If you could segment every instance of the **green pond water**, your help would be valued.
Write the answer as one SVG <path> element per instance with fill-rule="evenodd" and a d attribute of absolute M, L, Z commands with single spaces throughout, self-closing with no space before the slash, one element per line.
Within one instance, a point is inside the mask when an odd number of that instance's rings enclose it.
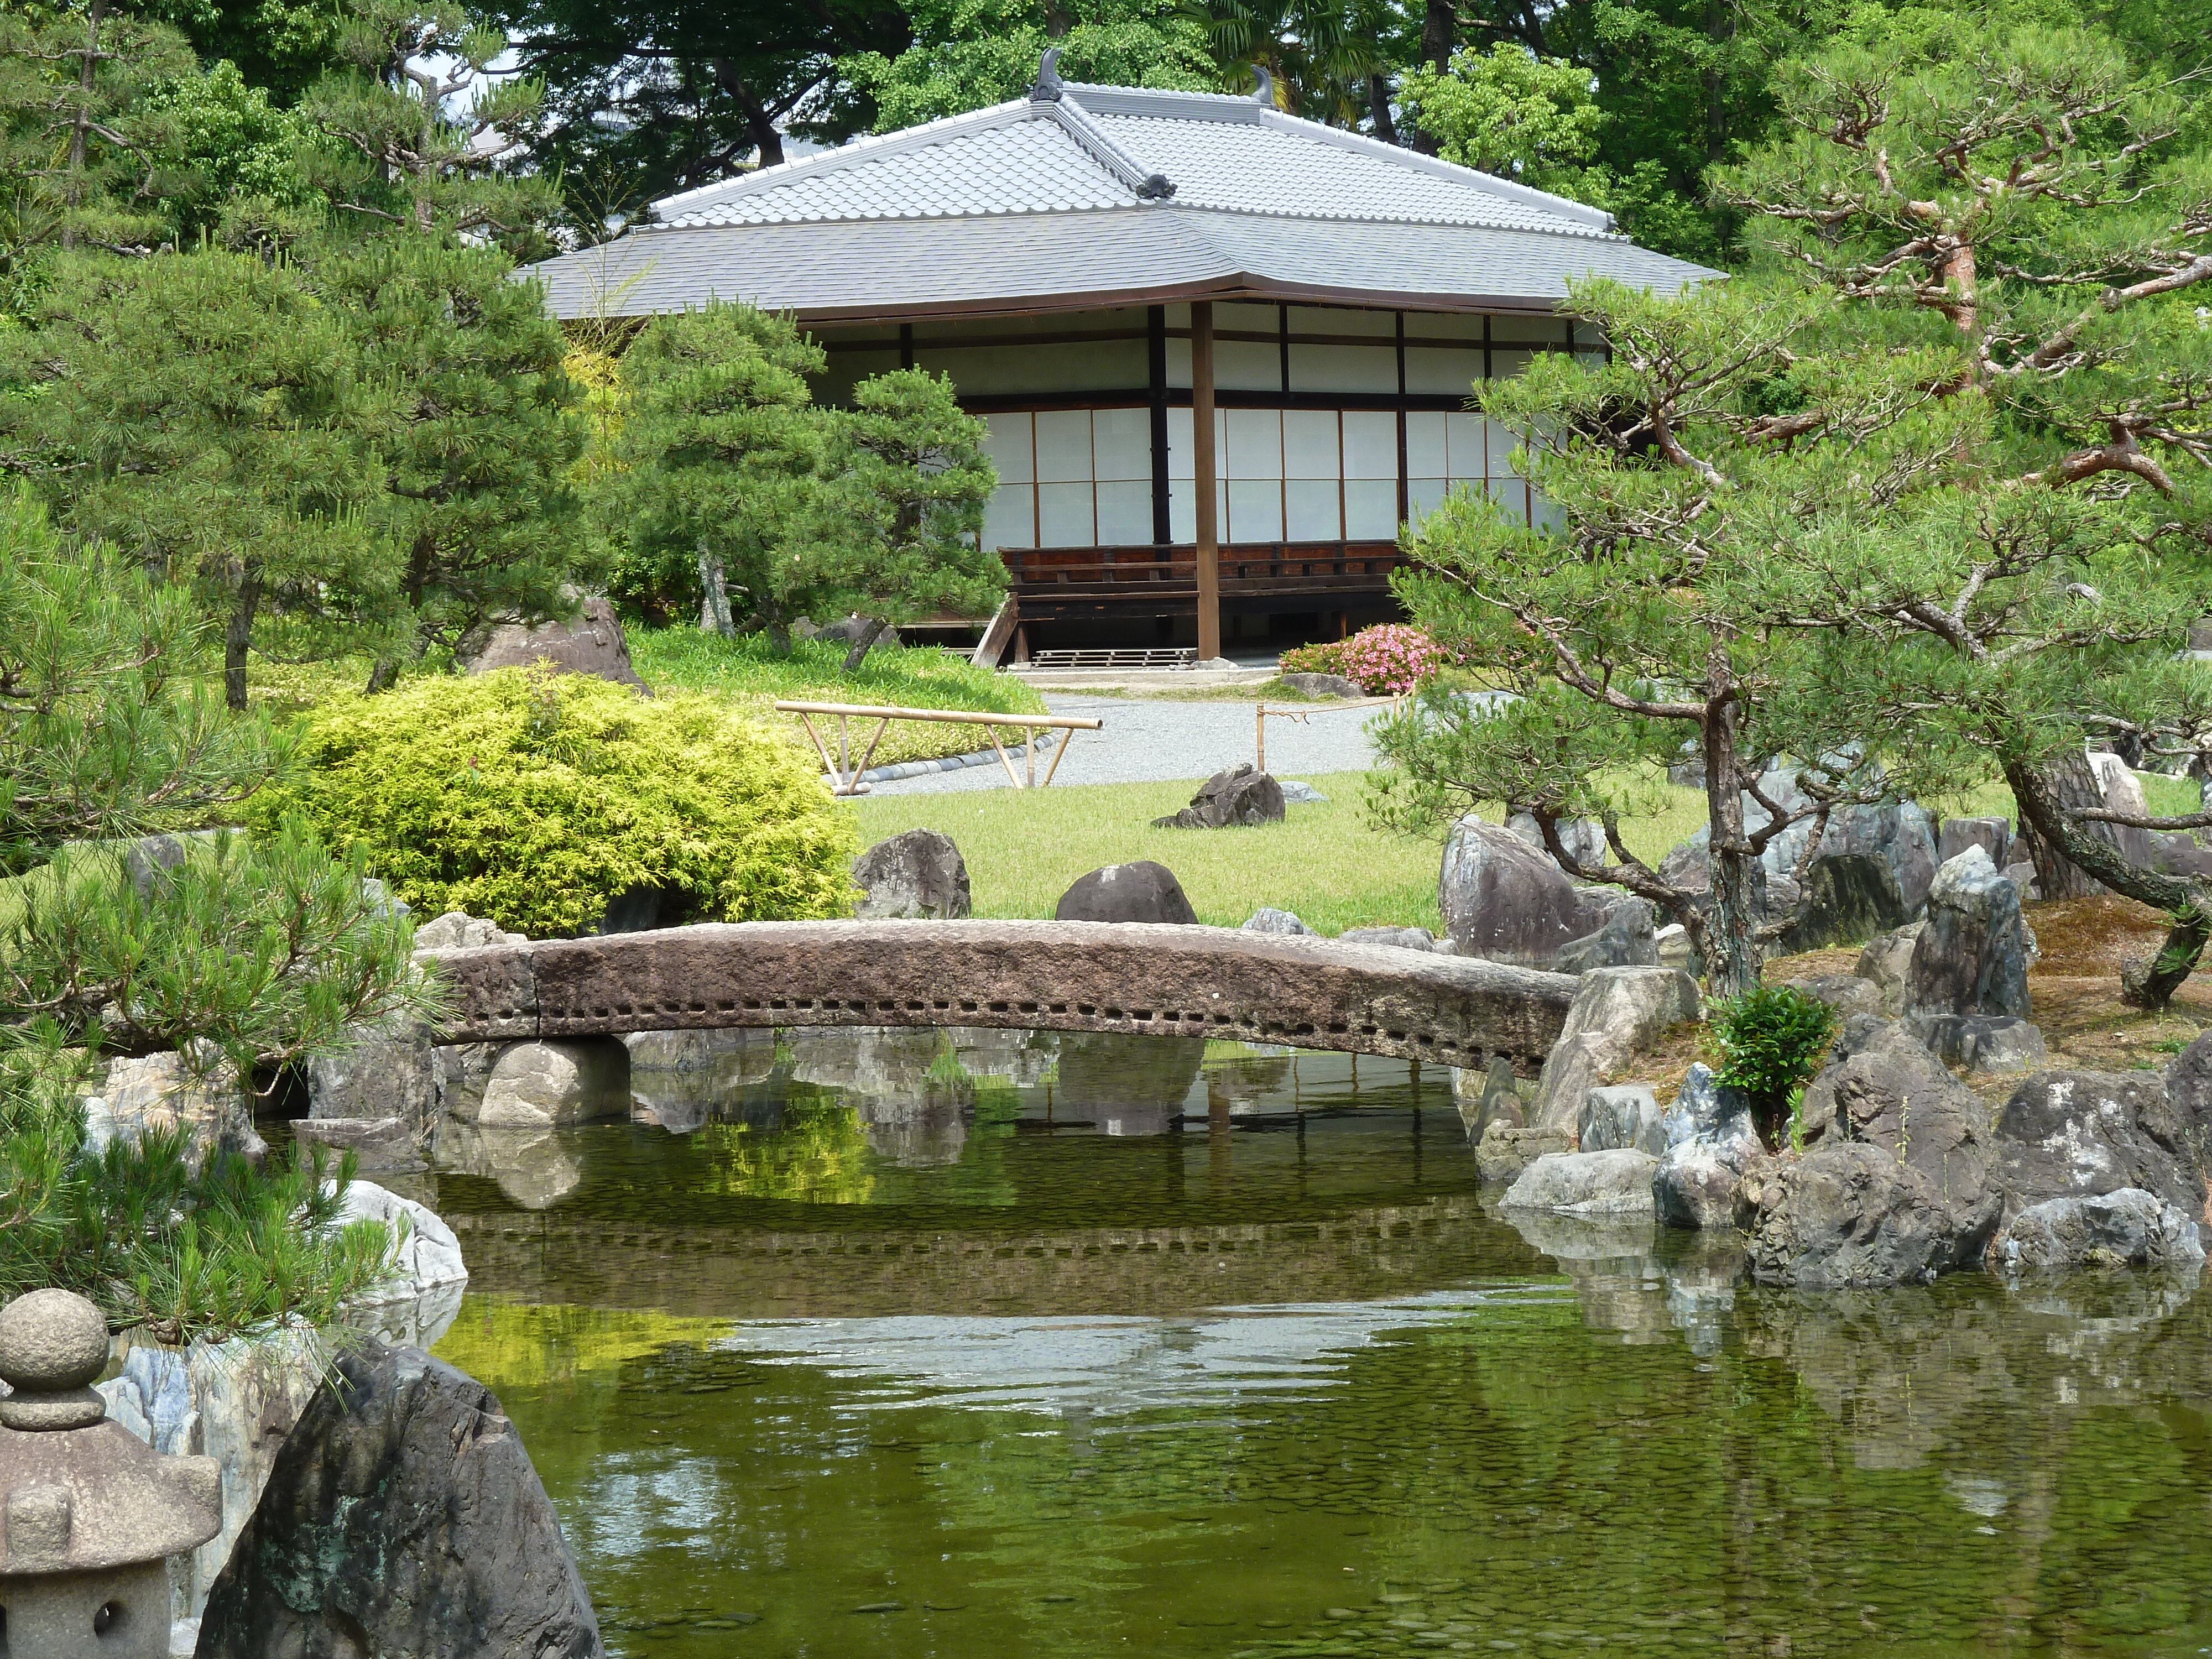
<path fill-rule="evenodd" d="M 523 1435 L 583 1566 L 612 1655 L 661 1659 L 1423 1654 L 2177 1655 L 2212 1653 L 2212 1304 L 2188 1283 L 2122 1273 L 2009 1285 L 1975 1274 L 1921 1289 L 1815 1297 L 1753 1291 L 1698 1237 L 1502 1218 L 1483 1190 L 1445 1079 L 1384 1060 L 1046 1038 L 990 1075 L 902 1039 L 907 1067 L 813 1066 L 780 1047 L 685 1134 L 642 1123 L 567 1130 L 438 1177 L 436 1197 L 470 1256 L 472 1289 L 439 1352 L 495 1388 Z"/>

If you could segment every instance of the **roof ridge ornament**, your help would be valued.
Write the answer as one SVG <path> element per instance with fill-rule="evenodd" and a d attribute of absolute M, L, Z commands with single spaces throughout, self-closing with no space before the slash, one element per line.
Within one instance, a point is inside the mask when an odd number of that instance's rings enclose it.
<path fill-rule="evenodd" d="M 1059 46 L 1047 47 L 1042 55 L 1037 78 L 1028 94 L 1030 100 L 1037 103 L 1058 103 L 1063 96 L 1065 83 L 1058 73 L 1057 64 L 1060 51 Z"/>
<path fill-rule="evenodd" d="M 1266 66 L 1256 64 L 1253 65 L 1256 79 L 1256 86 L 1252 100 L 1268 108 L 1276 108 L 1273 78 L 1272 73 Z"/>

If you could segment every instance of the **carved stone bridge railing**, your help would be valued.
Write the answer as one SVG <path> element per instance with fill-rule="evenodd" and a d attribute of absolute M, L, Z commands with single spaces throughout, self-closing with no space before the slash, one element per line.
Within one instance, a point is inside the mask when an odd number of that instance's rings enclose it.
<path fill-rule="evenodd" d="M 514 1041 L 689 1028 L 849 1025 L 999 1026 L 1232 1039 L 1481 1067 L 1498 1054 L 1533 1075 L 1559 1034 L 1576 984 L 1571 977 L 1426 952 L 1201 927 L 1074 922 L 898 921 L 717 925 L 441 952 L 435 957 L 456 1000 L 446 1041 Z"/>

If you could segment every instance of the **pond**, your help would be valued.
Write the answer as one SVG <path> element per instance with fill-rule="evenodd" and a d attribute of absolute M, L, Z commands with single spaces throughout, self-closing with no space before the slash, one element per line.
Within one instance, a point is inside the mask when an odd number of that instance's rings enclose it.
<path fill-rule="evenodd" d="M 1422 1654 L 2177 1655 L 2212 1652 L 2212 1322 L 2194 1284 L 2122 1273 L 2010 1286 L 1976 1273 L 1921 1289 L 1820 1296 L 1753 1291 L 1699 1236 L 1502 1219 L 1482 1189 L 1446 1078 L 1397 1062 L 1156 1039 L 850 1030 L 700 1040 L 635 1079 L 644 1122 L 582 1127 L 471 1152 L 436 1182 L 475 1276 L 441 1353 L 495 1388 L 522 1433 L 577 1552 L 613 1656 L 666 1659 Z"/>

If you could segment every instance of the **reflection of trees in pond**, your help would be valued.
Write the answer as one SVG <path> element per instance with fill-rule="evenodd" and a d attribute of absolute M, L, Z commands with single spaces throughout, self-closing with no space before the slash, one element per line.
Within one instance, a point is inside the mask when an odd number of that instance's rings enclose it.
<path fill-rule="evenodd" d="M 704 1154 L 704 1189 L 718 1194 L 811 1204 L 858 1204 L 871 1201 L 877 1184 L 868 1140 L 858 1109 L 837 1097 L 792 1089 L 777 1127 L 763 1129 L 744 1122 L 710 1123 L 698 1130 L 696 1141 Z"/>

